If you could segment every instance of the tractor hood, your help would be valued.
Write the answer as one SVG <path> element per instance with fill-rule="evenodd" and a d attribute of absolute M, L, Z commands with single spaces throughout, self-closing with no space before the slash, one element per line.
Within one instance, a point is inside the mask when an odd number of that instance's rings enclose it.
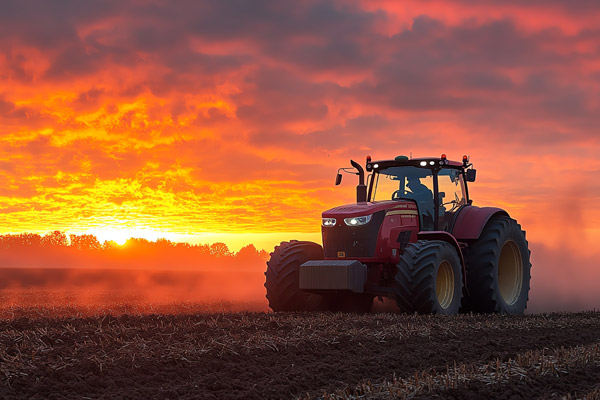
<path fill-rule="evenodd" d="M 322 213 L 322 218 L 345 218 L 365 216 L 373 214 L 380 211 L 405 210 L 417 210 L 416 202 L 405 200 L 398 201 L 392 200 L 387 200 L 385 201 L 354 203 L 340 206 L 327 210 Z"/>
<path fill-rule="evenodd" d="M 386 243 L 389 243 L 389 236 L 392 228 L 398 228 L 408 224 L 412 225 L 402 230 L 416 229 L 417 225 L 415 218 L 417 211 L 417 204 L 410 200 L 387 200 L 374 202 L 363 202 L 339 206 L 323 212 L 322 230 L 323 244 L 325 258 L 365 258 L 381 256 Z M 379 253 L 377 253 L 377 242 L 383 240 Z M 399 231 L 394 233 L 394 241 L 398 237 Z M 408 218 L 412 221 L 403 221 Z M 396 215 L 402 217 L 397 219 Z"/>

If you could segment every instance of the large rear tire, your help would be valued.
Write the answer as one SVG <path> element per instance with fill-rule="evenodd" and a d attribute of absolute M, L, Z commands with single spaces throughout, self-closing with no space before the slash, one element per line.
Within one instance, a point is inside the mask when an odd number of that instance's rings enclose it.
<path fill-rule="evenodd" d="M 410 243 L 406 248 L 397 266 L 395 293 L 397 305 L 402 311 L 410 313 L 417 312 L 423 314 L 429 314 L 433 313 L 451 315 L 457 314 L 461 303 L 463 284 L 462 267 L 460 259 L 454 246 L 444 241 L 434 240 L 430 241 L 419 241 L 415 243 Z"/>
<path fill-rule="evenodd" d="M 467 270 L 467 293 L 464 300 L 464 310 L 485 313 L 522 314 L 526 308 L 530 286 L 530 253 L 525 235 L 517 221 L 506 216 L 498 216 L 493 218 L 488 222 L 478 240 L 465 251 L 465 258 Z"/>
<path fill-rule="evenodd" d="M 316 243 L 293 240 L 289 242 L 283 242 L 275 248 L 267 264 L 265 288 L 269 306 L 273 311 L 315 311 L 327 309 L 327 300 L 322 296 L 305 292 L 299 289 L 299 266 L 308 260 L 322 260 L 324 255 L 322 247 Z"/>

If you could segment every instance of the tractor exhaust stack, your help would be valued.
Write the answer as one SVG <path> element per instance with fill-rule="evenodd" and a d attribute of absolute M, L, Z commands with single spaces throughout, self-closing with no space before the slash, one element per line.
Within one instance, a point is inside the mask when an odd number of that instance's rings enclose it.
<path fill-rule="evenodd" d="M 353 167 L 357 169 L 359 177 L 359 183 L 356 188 L 357 198 L 357 203 L 363 202 L 367 202 L 367 188 L 364 181 L 364 170 L 361 165 L 354 161 L 355 160 L 350 160 Z"/>

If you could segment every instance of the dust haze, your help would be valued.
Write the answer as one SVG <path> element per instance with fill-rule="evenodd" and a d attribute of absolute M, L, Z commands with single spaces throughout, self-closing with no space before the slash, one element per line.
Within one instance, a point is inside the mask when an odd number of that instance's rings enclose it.
<path fill-rule="evenodd" d="M 189 306 L 193 304 L 205 311 L 239 311 L 243 310 L 260 311 L 266 310 L 266 301 L 264 297 L 264 277 L 260 265 L 245 265 L 244 269 L 235 271 L 184 271 L 93 269 L 64 269 L 48 268 L 0 269 L 0 279 L 3 284 L 0 297 L 3 308 L 18 307 L 72 307 L 96 311 L 108 308 L 117 310 L 126 305 L 134 306 L 139 311 L 159 309 L 166 307 L 175 308 L 179 305 Z"/>
<path fill-rule="evenodd" d="M 268 253 L 257 251 L 253 246 L 239 252 L 190 258 L 189 250 L 181 253 L 186 257 L 165 253 L 139 252 L 107 254 L 100 256 L 84 253 L 76 256 L 63 249 L 62 255 L 30 252 L 5 252 L 0 255 L 0 308 L 4 313 L 19 308 L 53 308 L 57 310 L 66 307 L 76 308 L 84 312 L 107 310 L 116 313 L 138 312 L 219 311 L 269 311 L 265 297 L 264 274 Z M 526 313 L 593 310 L 600 308 L 600 292 L 596 289 L 600 279 L 600 270 L 593 254 L 585 255 L 569 249 L 557 249 L 538 243 L 530 243 L 532 266 L 531 291 Z M 393 301 L 387 300 L 383 303 L 375 300 L 373 311 L 396 312 Z"/>
<path fill-rule="evenodd" d="M 6 312 L 19 308 L 42 309 L 52 308 L 56 311 L 68 307 L 91 313 L 106 310 L 117 313 L 124 312 L 157 312 L 166 308 L 174 313 L 181 309 L 199 311 L 262 311 L 267 309 L 264 285 L 265 264 L 268 254 L 249 245 L 233 253 L 222 242 L 211 245 L 192 245 L 166 242 L 130 241 L 126 246 L 104 245 L 90 245 L 90 241 L 84 246 L 77 247 L 75 239 L 69 244 L 61 239 L 48 244 L 41 241 L 40 245 L 25 234 L 11 237 L 3 236 L 0 248 L 0 309 Z M 62 235 L 54 234 L 55 238 Z"/>
<path fill-rule="evenodd" d="M 600 280 L 600 270 L 597 257 L 593 254 L 586 254 L 576 248 L 566 247 L 557 249 L 538 243 L 530 243 L 532 265 L 530 298 L 527 309 L 529 313 L 569 311 L 584 311 L 600 309 L 600 291 L 598 287 Z"/>

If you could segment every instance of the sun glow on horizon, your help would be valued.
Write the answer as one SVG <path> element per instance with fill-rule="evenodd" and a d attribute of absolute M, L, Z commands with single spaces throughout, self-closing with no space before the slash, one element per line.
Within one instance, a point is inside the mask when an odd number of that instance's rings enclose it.
<path fill-rule="evenodd" d="M 100 242 L 109 241 L 113 241 L 121 246 L 126 244 L 129 239 L 145 239 L 149 241 L 155 241 L 159 239 L 165 239 L 173 241 L 178 241 L 177 235 L 170 232 L 162 232 L 145 228 L 120 228 L 106 227 L 104 228 L 98 228 L 87 231 L 86 233 L 94 235 Z"/>
<path fill-rule="evenodd" d="M 161 239 L 166 239 L 172 242 L 178 243 L 183 242 L 195 245 L 200 244 L 211 244 L 219 242 L 226 244 L 230 250 L 236 252 L 248 245 L 253 245 L 259 250 L 272 251 L 274 247 L 283 241 L 296 240 L 306 240 L 321 243 L 321 232 L 298 232 L 258 233 L 254 232 L 236 233 L 212 232 L 200 232 L 196 234 L 181 234 L 165 231 L 159 231 L 146 228 L 123 228 L 105 227 L 103 228 L 90 229 L 85 232 L 78 232 L 75 234 L 92 234 L 101 242 L 112 241 L 122 246 L 127 244 L 128 239 L 145 239 L 151 241 L 155 241 Z"/>

